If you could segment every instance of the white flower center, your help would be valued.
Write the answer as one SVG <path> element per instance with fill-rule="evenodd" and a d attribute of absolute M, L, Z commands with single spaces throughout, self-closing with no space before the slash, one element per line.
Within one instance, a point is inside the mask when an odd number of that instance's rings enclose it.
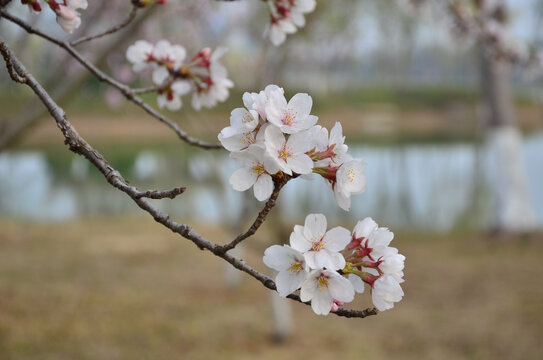
<path fill-rule="evenodd" d="M 257 176 L 259 176 L 265 172 L 264 166 L 262 164 L 258 163 L 253 163 L 253 164 L 250 168 L 251 171 Z"/>
<path fill-rule="evenodd" d="M 291 262 L 289 268 L 286 270 L 292 274 L 289 275 L 295 275 L 302 270 L 302 265 L 300 262 L 294 261 L 295 262 Z"/>
<path fill-rule="evenodd" d="M 323 274 L 321 274 L 317 280 L 317 287 L 320 292 L 328 290 L 329 282 L 327 277 Z"/>
<path fill-rule="evenodd" d="M 355 169 L 351 168 L 348 170 L 347 171 L 347 178 L 350 183 L 354 182 L 356 177 L 357 177 L 357 171 Z"/>
<path fill-rule="evenodd" d="M 323 237 L 318 240 L 312 240 L 312 246 L 311 250 L 314 251 L 319 251 L 325 244 Z"/>
<path fill-rule="evenodd" d="M 251 123 L 249 122 L 253 121 L 253 119 L 250 114 L 246 113 L 245 113 L 242 120 L 243 123 Z"/>
<path fill-rule="evenodd" d="M 285 125 L 289 126 L 293 125 L 294 120 L 296 119 L 296 114 L 298 113 L 292 113 L 289 111 L 287 111 L 284 116 L 281 120 L 282 124 Z"/>
<path fill-rule="evenodd" d="M 255 141 L 255 139 L 252 132 L 248 132 L 243 134 L 240 139 L 240 142 L 245 145 L 250 145 L 254 143 Z"/>
<path fill-rule="evenodd" d="M 289 150 L 286 145 L 286 142 L 281 148 L 278 153 L 278 156 L 279 158 L 284 160 L 285 161 L 293 155 L 289 152 Z"/>

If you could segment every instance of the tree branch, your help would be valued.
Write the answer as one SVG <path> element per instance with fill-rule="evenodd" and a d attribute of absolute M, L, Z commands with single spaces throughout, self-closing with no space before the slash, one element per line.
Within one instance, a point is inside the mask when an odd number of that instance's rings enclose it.
<path fill-rule="evenodd" d="M 140 107 L 149 114 L 172 129 L 180 139 L 191 145 L 200 147 L 206 149 L 222 149 L 222 145 L 219 143 L 206 142 L 192 137 L 179 127 L 177 123 L 169 119 L 159 112 L 144 102 L 140 97 L 136 95 L 130 87 L 105 74 L 95 66 L 87 59 L 83 56 L 72 46 L 68 42 L 64 42 L 49 35 L 31 26 L 21 19 L 13 16 L 0 7 L 0 16 L 19 26 L 29 33 L 35 34 L 51 42 L 64 49 L 78 61 L 83 66 L 89 70 L 97 79 L 110 85 L 116 88 L 129 100 Z"/>
<path fill-rule="evenodd" d="M 172 221 L 168 215 L 150 204 L 144 197 L 158 198 L 154 196 L 165 192 L 142 192 L 127 184 L 118 171 L 111 167 L 104 157 L 81 137 L 67 118 L 63 109 L 58 106 L 46 91 L 26 69 L 10 50 L 5 42 L 0 37 L 0 52 L 5 60 L 10 62 L 18 76 L 25 79 L 24 83 L 30 87 L 45 106 L 54 119 L 65 138 L 65 142 L 73 152 L 83 156 L 97 168 L 111 185 L 127 194 L 139 207 L 151 215 L 155 220 L 174 232 L 193 242 L 198 247 L 209 251 L 228 262 L 237 269 L 246 273 L 259 281 L 266 287 L 272 290 L 276 290 L 275 281 L 246 264 L 243 260 L 234 257 L 224 252 L 222 247 L 206 239 L 193 230 L 190 226 Z M 339 309 L 335 314 L 339 316 L 363 318 L 378 313 L 375 309 L 370 308 L 363 310 L 357 310 Z M 301 303 L 299 296 L 291 294 L 287 297 Z M 273 205 L 268 201 L 265 208 L 259 215 L 258 220 L 269 205 L 270 209 Z M 274 193 L 278 187 L 277 182 Z M 262 217 L 266 217 L 266 211 Z"/>
<path fill-rule="evenodd" d="M 239 235 L 233 240 L 229 243 L 221 247 L 221 252 L 225 253 L 235 247 L 244 240 L 251 236 L 255 234 L 266 218 L 271 209 L 275 206 L 279 194 L 282 187 L 292 178 L 284 173 L 283 177 L 278 180 L 274 180 L 274 190 L 272 194 L 266 203 L 264 207 L 259 213 L 257 217 L 250 227 L 246 232 Z"/>
<path fill-rule="evenodd" d="M 103 32 L 97 34 L 79 38 L 79 39 L 70 42 L 70 45 L 74 47 L 82 43 L 86 42 L 112 34 L 122 29 L 131 23 L 135 18 L 137 14 L 139 7 L 133 5 L 129 14 L 126 19 L 122 22 L 118 24 Z"/>

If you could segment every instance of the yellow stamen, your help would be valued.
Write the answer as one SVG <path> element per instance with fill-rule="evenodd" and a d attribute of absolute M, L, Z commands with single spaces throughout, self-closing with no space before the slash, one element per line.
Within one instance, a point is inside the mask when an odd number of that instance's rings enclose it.
<path fill-rule="evenodd" d="M 352 168 L 348 170 L 347 171 L 347 178 L 351 184 L 355 180 L 357 173 L 354 168 L 353 170 Z"/>
<path fill-rule="evenodd" d="M 290 275 L 294 275 L 296 274 L 302 270 L 302 264 L 298 262 L 292 262 L 287 270 L 288 271 L 292 274 Z"/>
<path fill-rule="evenodd" d="M 326 276 L 322 274 L 321 274 L 318 279 L 318 282 L 317 287 L 320 292 L 325 291 L 329 290 L 328 289 L 329 282 Z"/>
<path fill-rule="evenodd" d="M 324 246 L 324 242 L 322 238 L 320 240 L 316 241 L 312 241 L 312 250 L 314 251 L 318 251 Z"/>
<path fill-rule="evenodd" d="M 279 156 L 278 157 L 286 161 L 287 159 L 287 158 L 291 157 L 292 154 L 289 152 L 285 144 L 280 150 L 279 152 Z"/>
<path fill-rule="evenodd" d="M 253 164 L 250 169 L 255 175 L 259 176 L 265 172 L 264 166 L 262 164 L 258 163 L 253 163 Z"/>
<path fill-rule="evenodd" d="M 246 113 L 243 117 L 242 122 L 244 123 L 248 123 L 252 121 L 254 119 L 250 116 L 251 115 Z"/>

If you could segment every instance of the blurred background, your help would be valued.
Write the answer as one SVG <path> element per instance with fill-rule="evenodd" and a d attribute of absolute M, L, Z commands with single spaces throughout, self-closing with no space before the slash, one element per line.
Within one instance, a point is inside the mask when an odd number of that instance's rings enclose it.
<path fill-rule="evenodd" d="M 223 60 L 235 85 L 228 100 L 211 110 L 193 111 L 187 97 L 181 111 L 167 114 L 191 135 L 211 142 L 228 122 L 231 109 L 242 106 L 241 96 L 245 91 L 258 92 L 271 82 L 284 87 L 288 98 L 300 91 L 311 94 L 319 124 L 330 128 L 340 120 L 351 153 L 367 161 L 367 192 L 353 197 L 352 212 L 341 211 L 322 179 L 292 181 L 282 190 L 277 207 L 259 233 L 236 252 L 256 268 L 272 275 L 261 263 L 263 250 L 272 243 L 286 243 L 293 225 L 302 223 L 307 213 L 326 213 L 330 226 L 353 228 L 357 220 L 370 216 L 396 233 L 394 244 L 406 257 L 405 299 L 392 310 L 363 320 L 315 316 L 309 307 L 279 300 L 250 278 L 235 271 L 152 221 L 121 192 L 114 190 L 87 161 L 69 152 L 58 129 L 26 87 L 12 83 L 4 70 L 0 71 L 0 359 L 111 359 L 156 358 L 215 359 L 337 358 L 538 359 L 543 333 L 542 241 L 543 209 L 543 82 L 539 72 L 492 63 L 475 40 L 454 36 L 452 21 L 438 5 L 415 12 L 393 0 L 319 1 L 315 12 L 307 15 L 307 25 L 277 48 L 262 37 L 269 20 L 265 4 L 258 1 L 170 1 L 167 5 L 145 8 L 126 30 L 80 47 L 103 70 L 134 86 L 149 86 L 151 77 L 134 74 L 125 57 L 126 48 L 139 38 L 152 42 L 162 39 L 185 46 L 190 57 L 205 46 L 226 46 L 230 50 Z M 224 243 L 247 227 L 261 206 L 252 196 L 232 190 L 227 181 L 236 167 L 225 151 L 195 149 L 178 140 L 174 133 L 123 99 L 121 94 L 94 79 L 64 52 L 0 19 L 0 33 L 27 67 L 67 112 L 76 129 L 137 188 L 165 189 L 185 185 L 188 190 L 176 200 L 161 200 L 154 204 L 215 242 Z M 543 49 L 543 0 L 508 0 L 508 34 L 521 46 Z M 89 34 L 123 19 L 130 9 L 129 1 L 90 2 L 76 35 Z M 7 9 L 54 35 L 67 39 L 49 10 L 33 16 L 16 0 Z M 362 294 L 351 306 L 357 308 L 371 307 L 370 294 Z M 156 94 L 144 97 L 154 107 Z"/>

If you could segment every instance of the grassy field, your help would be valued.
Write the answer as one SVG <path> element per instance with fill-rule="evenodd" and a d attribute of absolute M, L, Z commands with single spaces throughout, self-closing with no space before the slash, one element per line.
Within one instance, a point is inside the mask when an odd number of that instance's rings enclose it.
<path fill-rule="evenodd" d="M 51 225 L 0 221 L 0 359 L 255 359 L 540 359 L 543 334 L 543 238 L 537 236 L 502 242 L 475 235 L 436 236 L 432 235 L 397 234 L 395 244 L 407 257 L 405 299 L 393 310 L 365 319 L 345 319 L 334 316 L 322 317 L 314 315 L 309 307 L 291 302 L 295 332 L 285 344 L 274 343 L 269 291 L 244 274 L 238 289 L 227 288 L 224 281 L 224 263 L 145 218 L 119 219 L 98 219 Z M 258 236 L 250 240 L 245 251 L 248 262 L 262 270 L 261 255 L 273 235 L 267 223 Z M 202 225 L 195 228 L 211 239 L 224 242 L 229 237 L 223 229 Z M 358 296 L 354 307 L 370 306 L 369 295 Z"/>

